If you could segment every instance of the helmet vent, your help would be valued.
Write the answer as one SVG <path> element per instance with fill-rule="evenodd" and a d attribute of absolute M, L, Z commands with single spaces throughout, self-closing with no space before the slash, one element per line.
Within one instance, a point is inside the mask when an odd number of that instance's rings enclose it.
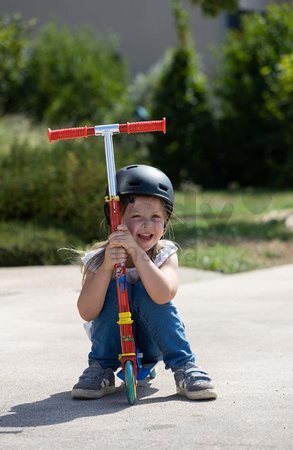
<path fill-rule="evenodd" d="M 128 166 L 127 169 L 128 170 L 139 167 L 136 165 L 131 165 L 133 166 Z"/>
<path fill-rule="evenodd" d="M 130 186 L 140 186 L 141 183 L 138 181 L 132 181 L 127 184 Z"/>
<path fill-rule="evenodd" d="M 168 187 L 160 183 L 158 185 L 160 189 L 166 192 L 168 191 Z"/>

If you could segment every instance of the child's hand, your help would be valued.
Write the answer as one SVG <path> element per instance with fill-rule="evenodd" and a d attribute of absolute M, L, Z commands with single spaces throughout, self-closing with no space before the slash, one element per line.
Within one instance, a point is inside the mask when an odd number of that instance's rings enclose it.
<path fill-rule="evenodd" d="M 113 270 L 114 266 L 119 263 L 125 263 L 128 256 L 127 251 L 121 246 L 113 246 L 112 247 L 110 243 L 106 246 L 105 251 L 105 255 L 104 259 L 103 266 L 106 270 Z"/>
<path fill-rule="evenodd" d="M 137 245 L 133 237 L 129 231 L 126 225 L 119 224 L 117 228 L 117 231 L 114 231 L 109 237 L 109 246 L 112 248 L 122 247 L 126 250 L 129 255 L 131 255 L 136 251 Z"/>

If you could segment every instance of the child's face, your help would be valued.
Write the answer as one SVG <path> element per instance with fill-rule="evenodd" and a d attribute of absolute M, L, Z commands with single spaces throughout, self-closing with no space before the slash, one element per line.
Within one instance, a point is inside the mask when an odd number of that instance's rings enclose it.
<path fill-rule="evenodd" d="M 125 224 L 136 242 L 143 250 L 148 251 L 159 241 L 163 234 L 164 230 L 165 215 L 163 206 L 160 200 L 155 197 L 136 197 L 134 203 L 129 203 L 127 206 L 122 219 L 122 223 Z"/>

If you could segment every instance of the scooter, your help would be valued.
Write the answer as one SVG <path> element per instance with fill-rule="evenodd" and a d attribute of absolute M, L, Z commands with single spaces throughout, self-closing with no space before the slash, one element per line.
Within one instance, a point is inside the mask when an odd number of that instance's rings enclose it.
<path fill-rule="evenodd" d="M 119 196 L 117 192 L 116 174 L 113 141 L 113 134 L 124 133 L 159 132 L 166 133 L 166 118 L 161 119 L 163 120 L 134 122 L 123 124 L 112 124 L 61 129 L 55 130 L 48 129 L 48 137 L 50 142 L 65 139 L 81 138 L 91 136 L 103 136 L 105 149 L 107 173 L 108 185 L 108 196 L 105 197 L 105 201 L 109 204 L 111 232 L 115 231 L 121 222 Z M 148 366 L 147 368 L 142 366 L 141 361 L 142 355 L 136 347 L 133 334 L 132 319 L 129 304 L 126 276 L 126 269 L 124 264 L 115 264 L 115 273 L 119 312 L 118 323 L 120 328 L 121 348 L 122 353 L 119 356 L 122 369 L 117 375 L 125 383 L 126 389 L 126 396 L 129 404 L 132 405 L 136 402 L 137 396 L 136 388 L 138 380 L 142 380 L 148 377 L 154 378 L 156 373 L 155 368 L 156 363 Z"/>

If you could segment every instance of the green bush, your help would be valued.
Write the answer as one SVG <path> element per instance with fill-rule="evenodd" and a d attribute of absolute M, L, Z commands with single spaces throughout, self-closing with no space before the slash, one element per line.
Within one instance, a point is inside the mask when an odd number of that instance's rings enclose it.
<path fill-rule="evenodd" d="M 59 222 L 70 223 L 78 229 L 81 235 L 91 237 L 96 236 L 97 220 L 102 214 L 102 202 L 106 180 L 106 174 L 101 146 L 94 150 L 94 139 L 90 141 L 68 142 L 61 142 L 46 148 L 40 146 L 32 147 L 28 144 L 14 144 L 9 154 L 3 156 L 0 161 L 0 170 L 2 174 L 0 181 L 0 216 L 4 219 L 32 220 L 36 219 L 43 220 L 52 219 Z"/>
<path fill-rule="evenodd" d="M 116 105 L 123 101 L 127 88 L 127 72 L 125 64 L 120 57 L 113 41 L 99 38 L 89 29 L 79 29 L 75 31 L 71 31 L 66 27 L 53 22 L 44 27 L 31 43 L 26 72 L 23 85 L 24 99 L 24 106 L 39 120 L 45 119 L 51 123 L 61 123 L 72 124 L 87 120 L 93 120 L 96 124 L 108 119 L 109 115 L 114 116 L 117 109 Z"/>
<path fill-rule="evenodd" d="M 269 6 L 264 15 L 255 14 L 244 17 L 241 31 L 234 31 L 230 33 L 223 48 L 223 54 L 219 63 L 220 71 L 217 92 L 222 113 L 219 122 L 219 140 L 218 155 L 219 179 L 224 185 L 235 180 L 243 185 L 282 187 L 293 186 L 293 159 L 292 155 L 293 135 L 292 121 L 293 113 L 293 5 L 282 6 Z"/>

